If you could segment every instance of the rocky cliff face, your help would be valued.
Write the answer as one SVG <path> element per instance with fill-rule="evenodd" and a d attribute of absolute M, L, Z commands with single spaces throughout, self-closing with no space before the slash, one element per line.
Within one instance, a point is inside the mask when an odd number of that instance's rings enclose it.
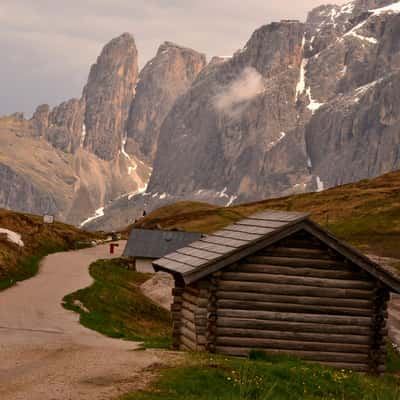
<path fill-rule="evenodd" d="M 56 205 L 53 197 L 44 190 L 42 190 L 29 180 L 24 174 L 20 174 L 7 165 L 0 163 L 0 186 L 2 189 L 0 192 L 0 202 L 4 208 L 25 210 L 28 209 L 37 210 L 38 213 L 43 214 L 57 214 L 57 205 Z"/>
<path fill-rule="evenodd" d="M 134 39 L 130 34 L 123 34 L 106 45 L 90 71 L 89 78 L 81 99 L 71 99 L 51 109 L 47 104 L 39 106 L 31 119 L 27 120 L 19 113 L 0 119 L 0 207 L 41 214 L 50 213 L 63 220 L 76 224 L 88 224 L 102 216 L 104 208 L 112 204 L 119 204 L 146 190 L 151 171 L 149 162 L 156 148 L 161 123 L 177 98 L 187 90 L 205 64 L 205 56 L 194 51 L 168 42 L 161 45 L 155 58 L 147 64 L 140 75 L 141 82 L 138 86 L 138 73 L 137 52 Z"/>
<path fill-rule="evenodd" d="M 120 196 L 145 190 L 150 172 L 149 166 L 133 154 L 128 154 L 125 150 L 124 141 L 125 129 L 130 105 L 134 96 L 138 74 L 137 53 L 132 35 L 124 34 L 106 45 L 96 63 L 92 68 L 81 99 L 71 99 L 51 109 L 48 105 L 40 105 L 30 120 L 25 119 L 21 114 L 0 118 L 0 207 L 41 214 L 48 213 L 54 214 L 58 218 L 78 225 L 91 216 L 101 215 L 102 208 Z"/>
<path fill-rule="evenodd" d="M 133 37 L 129 34 L 123 34 L 105 46 L 96 63 L 91 68 L 87 85 L 84 90 L 83 97 L 86 106 L 85 119 L 86 136 L 84 142 L 84 147 L 102 159 L 110 160 L 116 157 L 120 148 L 120 144 L 125 135 L 126 123 L 131 103 L 135 95 L 135 89 L 138 77 L 138 59 L 136 46 Z"/>
<path fill-rule="evenodd" d="M 83 147 L 85 137 L 84 106 L 82 100 L 72 99 L 54 108 L 49 115 L 48 128 L 46 132 L 45 137 L 54 147 L 68 153 L 75 153 L 79 147 Z"/>
<path fill-rule="evenodd" d="M 395 109 L 399 61 L 400 2 L 384 0 L 365 1 L 357 0 L 341 6 L 322 6 L 312 11 L 305 24 L 292 21 L 283 21 L 265 26 L 256 31 L 245 47 L 231 58 L 223 61 L 216 59 L 201 73 L 188 92 L 178 100 L 166 118 L 161 129 L 159 145 L 148 190 L 148 209 L 175 199 L 195 198 L 229 204 L 235 201 L 259 199 L 325 188 L 359 179 L 375 176 L 399 167 L 396 143 L 399 143 L 399 128 L 396 124 Z"/>
<path fill-rule="evenodd" d="M 163 123 L 158 150 L 154 165 L 154 172 L 150 182 L 149 193 L 165 193 L 177 196 L 206 191 L 224 199 L 231 199 L 245 193 L 249 196 L 256 197 L 262 195 L 265 185 L 265 161 L 269 154 L 288 133 L 296 130 L 298 125 L 296 110 L 295 89 L 302 61 L 304 25 L 298 22 L 268 24 L 254 33 L 244 49 L 225 61 L 212 64 L 203 71 L 189 91 L 179 99 Z M 298 176 L 302 171 L 293 172 Z"/>
<path fill-rule="evenodd" d="M 371 176 L 377 176 L 400 168 L 400 70 L 359 88 L 351 93 L 339 96 L 327 104 L 311 120 L 306 129 L 307 150 L 312 164 L 312 171 L 323 187 L 330 187 L 367 178 Z"/>
<path fill-rule="evenodd" d="M 199 73 L 204 67 L 206 63 L 205 55 L 199 53 L 191 49 L 185 48 L 169 42 L 165 42 L 159 48 L 156 56 L 146 64 L 140 74 L 135 97 L 132 103 L 127 128 L 127 148 L 129 152 L 152 162 L 156 151 L 160 127 L 166 116 L 178 98 L 187 91 Z"/>

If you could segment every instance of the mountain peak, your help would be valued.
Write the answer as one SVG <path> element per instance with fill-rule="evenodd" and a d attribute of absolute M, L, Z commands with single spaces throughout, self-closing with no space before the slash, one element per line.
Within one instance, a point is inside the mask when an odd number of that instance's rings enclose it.
<path fill-rule="evenodd" d="M 167 52 L 168 50 L 173 49 L 181 51 L 192 52 L 198 54 L 199 54 L 197 51 L 187 47 L 185 47 L 170 41 L 164 41 L 159 47 L 156 56 L 158 56 Z"/>
<path fill-rule="evenodd" d="M 147 63 L 140 73 L 140 81 L 137 87 L 137 92 L 130 111 L 130 115 L 127 125 L 128 138 L 127 149 L 134 154 L 139 154 L 143 159 L 152 160 L 156 152 L 159 132 L 164 119 L 178 98 L 188 90 L 206 63 L 205 55 L 191 49 L 167 41 L 160 46 L 155 57 Z"/>
<path fill-rule="evenodd" d="M 86 104 L 85 119 L 86 135 L 85 140 L 85 147 L 99 157 L 105 160 L 115 159 L 119 153 L 124 134 L 125 127 L 130 105 L 134 97 L 138 76 L 138 54 L 134 38 L 131 34 L 125 33 L 111 40 L 103 49 L 95 64 L 91 68 L 88 80 L 83 96 Z M 113 127 L 113 134 L 110 136 L 110 127 Z"/>

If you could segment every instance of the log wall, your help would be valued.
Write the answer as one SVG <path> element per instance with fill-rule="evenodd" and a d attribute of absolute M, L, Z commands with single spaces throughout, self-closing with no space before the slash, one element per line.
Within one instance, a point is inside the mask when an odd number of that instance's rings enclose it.
<path fill-rule="evenodd" d="M 194 351 L 202 351 L 206 349 L 207 335 L 207 311 L 209 295 L 209 283 L 205 281 L 195 285 L 179 288 L 174 290 L 174 303 L 172 308 L 174 324 L 173 333 L 173 345 L 175 349 Z"/>
<path fill-rule="evenodd" d="M 357 267 L 349 263 L 310 236 L 298 234 L 241 261 L 225 269 L 219 276 L 215 277 L 215 289 L 216 319 L 211 346 L 218 353 L 241 356 L 247 355 L 251 349 L 263 349 L 269 352 L 285 352 L 307 360 L 316 361 L 341 368 L 351 368 L 358 371 L 381 372 L 384 368 L 384 340 L 387 334 L 386 326 L 388 293 L 386 288 L 380 286 L 377 281 Z"/>

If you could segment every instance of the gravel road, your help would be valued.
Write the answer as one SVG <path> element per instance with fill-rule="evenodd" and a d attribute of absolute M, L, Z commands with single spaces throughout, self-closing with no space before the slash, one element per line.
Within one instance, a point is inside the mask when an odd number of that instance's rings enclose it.
<path fill-rule="evenodd" d="M 78 315 L 61 307 L 62 298 L 67 294 L 91 284 L 92 280 L 88 272 L 88 265 L 99 258 L 109 258 L 107 244 L 78 251 L 53 254 L 44 259 L 38 275 L 0 293 L 0 400 L 89 400 L 113 399 L 128 391 L 144 387 L 151 374 L 152 367 L 162 364 L 159 351 L 132 351 L 138 347 L 136 343 L 108 338 L 85 328 L 78 323 Z M 114 256 L 118 257 L 122 252 L 125 242 L 121 242 Z M 168 356 L 163 352 L 163 361 Z"/>

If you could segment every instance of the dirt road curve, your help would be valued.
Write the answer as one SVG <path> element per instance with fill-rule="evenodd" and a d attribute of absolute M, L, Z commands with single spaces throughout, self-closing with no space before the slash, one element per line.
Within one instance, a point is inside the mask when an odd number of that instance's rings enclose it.
<path fill-rule="evenodd" d="M 106 244 L 98 247 L 72 252 L 55 254 L 47 257 L 42 264 L 40 272 L 36 277 L 20 283 L 16 286 L 0 293 L 0 400 L 87 400 L 114 399 L 122 392 L 143 386 L 149 373 L 145 371 L 160 361 L 156 352 L 148 351 L 132 351 L 136 347 L 135 343 L 107 338 L 80 325 L 76 314 L 62 308 L 60 304 L 64 295 L 89 285 L 91 281 L 88 271 L 89 264 L 97 259 L 109 257 Z M 124 243 L 121 241 L 116 256 L 121 254 Z"/>

